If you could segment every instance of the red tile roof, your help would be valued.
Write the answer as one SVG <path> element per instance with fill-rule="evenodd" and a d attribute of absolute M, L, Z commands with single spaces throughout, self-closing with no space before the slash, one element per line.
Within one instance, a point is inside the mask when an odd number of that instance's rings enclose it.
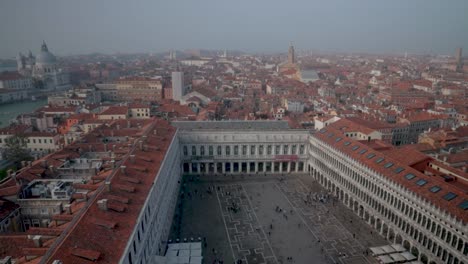
<path fill-rule="evenodd" d="M 169 125 L 168 121 L 160 120 L 154 120 L 153 125 L 145 128 L 147 151 L 138 149 L 138 144 L 134 143 L 136 147 L 130 152 L 136 156 L 134 163 L 130 162 L 128 154 L 123 157 L 122 164 L 126 166 L 126 173 L 135 179 L 139 179 L 142 183 L 130 183 L 123 178 L 128 176 L 119 169 L 115 169 L 108 179 L 111 184 L 111 192 L 107 191 L 103 184 L 85 206 L 75 222 L 62 235 L 63 239 L 55 246 L 51 250 L 47 263 L 51 263 L 54 260 L 59 259 L 65 263 L 88 263 L 84 258 L 72 254 L 76 248 L 98 252 L 101 256 L 94 262 L 103 263 L 118 263 L 126 247 L 128 241 L 135 227 L 136 221 L 161 165 L 162 161 L 175 133 L 175 128 Z M 122 212 L 113 210 L 104 211 L 98 208 L 97 201 L 103 199 L 109 199 L 108 206 L 115 210 L 118 204 L 126 210 Z M 114 187 L 119 185 L 130 186 L 136 191 L 130 192 Z M 115 228 L 109 228 L 103 225 L 103 222 L 115 224 Z M 135 169 L 139 167 L 149 168 L 147 172 Z M 142 156 L 150 158 L 151 162 L 141 159 Z M 132 201 L 127 204 L 123 204 L 125 198 Z M 153 134 L 153 129 L 157 129 L 157 135 Z"/>
<path fill-rule="evenodd" d="M 351 158 L 359 162 L 363 165 L 380 174 L 392 181 L 398 184 L 429 202 L 441 210 L 445 210 L 452 215 L 466 223 L 468 220 L 468 215 L 464 210 L 458 206 L 467 199 L 468 189 L 462 184 L 450 184 L 446 182 L 440 177 L 428 176 L 412 168 L 384 153 L 371 149 L 360 143 L 349 138 L 346 138 L 344 134 L 340 131 L 331 127 L 328 127 L 314 134 L 315 137 L 335 149 L 346 154 Z M 449 201 L 442 198 L 449 192 L 456 194 L 456 197 Z M 429 188 L 437 185 L 443 189 L 437 193 L 432 193 Z M 424 179 L 428 183 L 421 187 L 415 183 L 418 179 Z M 409 173 L 416 175 L 415 179 L 408 180 L 403 176 Z M 394 170 L 399 167 L 404 168 L 404 171 L 397 173 Z M 385 168 L 384 165 L 390 162 L 394 164 L 389 168 Z M 384 158 L 383 162 L 379 164 L 375 162 L 379 158 Z M 370 153 L 374 153 L 376 157 L 369 158 L 366 156 Z M 363 149 L 368 150 L 363 155 L 358 152 Z M 345 146 L 344 142 L 350 142 L 351 144 Z M 360 147 L 356 150 L 351 149 L 355 146 Z M 338 136 L 343 139 L 337 141 Z"/>

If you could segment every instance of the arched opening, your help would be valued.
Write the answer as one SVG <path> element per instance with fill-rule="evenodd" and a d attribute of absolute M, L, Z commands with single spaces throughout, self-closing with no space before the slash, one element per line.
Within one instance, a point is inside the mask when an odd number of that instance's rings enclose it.
<path fill-rule="evenodd" d="M 419 255 L 419 251 L 417 247 L 414 246 L 412 247 L 410 252 L 415 256 L 418 257 Z"/>
<path fill-rule="evenodd" d="M 403 247 L 404 247 L 408 250 L 410 250 L 411 246 L 410 242 L 406 240 L 404 241 L 403 242 Z"/>
<path fill-rule="evenodd" d="M 420 261 L 425 264 L 429 263 L 428 262 L 428 259 L 426 255 L 422 254 L 421 255 Z"/>

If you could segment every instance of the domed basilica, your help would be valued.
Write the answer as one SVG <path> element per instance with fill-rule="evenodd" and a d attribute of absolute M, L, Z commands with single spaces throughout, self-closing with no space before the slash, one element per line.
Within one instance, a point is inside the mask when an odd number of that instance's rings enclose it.
<path fill-rule="evenodd" d="M 40 52 L 34 57 L 30 50 L 27 57 L 20 53 L 17 58 L 17 69 L 19 73 L 26 76 L 30 76 L 37 80 L 41 81 L 41 88 L 45 90 L 65 90 L 70 88 L 69 74 L 58 67 L 56 57 L 49 51 L 47 46 L 45 42 L 43 42 Z"/>

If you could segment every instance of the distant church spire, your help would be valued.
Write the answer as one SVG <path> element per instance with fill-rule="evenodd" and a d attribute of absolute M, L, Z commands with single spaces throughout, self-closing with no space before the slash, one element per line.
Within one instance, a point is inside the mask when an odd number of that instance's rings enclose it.
<path fill-rule="evenodd" d="M 46 42 L 45 44 L 45 40 L 43 40 L 43 43 L 41 47 L 41 51 L 46 52 L 48 52 L 48 48 Z"/>
<path fill-rule="evenodd" d="M 294 47 L 292 42 L 290 42 L 290 44 L 288 52 L 288 63 L 293 64 L 295 63 L 295 54 Z"/>

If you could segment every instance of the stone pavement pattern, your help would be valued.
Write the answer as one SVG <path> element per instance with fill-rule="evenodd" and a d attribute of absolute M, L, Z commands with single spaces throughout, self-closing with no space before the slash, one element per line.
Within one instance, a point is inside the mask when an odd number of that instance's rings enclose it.
<path fill-rule="evenodd" d="M 204 263 L 212 263 L 217 259 L 230 264 L 241 258 L 244 263 L 318 263 L 341 263 L 345 264 L 364 263 L 375 263 L 375 261 L 365 256 L 364 251 L 370 246 L 389 244 L 361 220 L 352 211 L 330 197 L 326 203 L 311 200 L 305 204 L 308 194 L 323 194 L 327 192 L 309 177 L 290 177 L 286 180 L 279 180 L 272 177 L 259 180 L 246 178 L 240 181 L 227 179 L 220 181 L 204 181 L 186 182 L 179 198 L 180 207 L 177 209 L 173 224 L 172 238 L 206 237 L 207 244 L 203 248 Z M 282 209 L 281 213 L 276 210 L 277 206 Z M 293 257 L 292 261 L 286 258 Z"/>

